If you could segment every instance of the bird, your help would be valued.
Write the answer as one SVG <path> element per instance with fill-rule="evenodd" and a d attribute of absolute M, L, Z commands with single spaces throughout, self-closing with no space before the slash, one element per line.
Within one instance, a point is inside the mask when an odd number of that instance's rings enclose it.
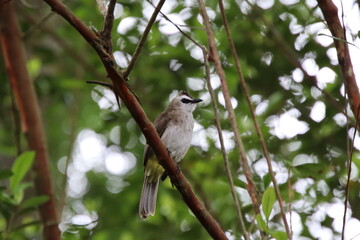
<path fill-rule="evenodd" d="M 186 91 L 179 91 L 176 97 L 170 102 L 168 106 L 154 121 L 154 126 L 169 154 L 173 160 L 177 163 L 181 161 L 190 147 L 194 125 L 193 111 L 195 110 L 197 104 L 203 100 L 191 97 Z M 139 206 L 139 215 L 141 219 L 145 219 L 149 216 L 153 216 L 155 212 L 158 187 L 160 179 L 163 181 L 167 176 L 165 169 L 161 166 L 152 149 L 147 143 L 144 148 L 144 156 L 143 160 L 144 172 L 144 179 Z"/>

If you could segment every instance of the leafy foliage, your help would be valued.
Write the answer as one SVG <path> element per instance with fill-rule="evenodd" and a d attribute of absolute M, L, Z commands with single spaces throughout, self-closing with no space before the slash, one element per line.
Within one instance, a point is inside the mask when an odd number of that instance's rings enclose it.
<path fill-rule="evenodd" d="M 25 239 L 28 234 L 34 235 L 39 228 L 39 221 L 34 221 L 30 218 L 27 217 L 35 212 L 38 206 L 48 201 L 48 196 L 37 196 L 25 198 L 25 190 L 32 186 L 32 182 L 27 181 L 23 181 L 25 177 L 29 172 L 35 156 L 35 152 L 23 152 L 15 161 L 11 169 L 12 170 L 1 170 L 1 178 L 3 181 L 8 180 L 8 186 L 0 186 L 0 214 L 3 218 L 4 221 L 0 221 L 0 235 L 1 239 Z"/>

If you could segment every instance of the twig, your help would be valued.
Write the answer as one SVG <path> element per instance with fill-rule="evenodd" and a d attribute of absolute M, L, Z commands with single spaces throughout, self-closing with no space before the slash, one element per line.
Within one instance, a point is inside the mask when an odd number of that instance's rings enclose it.
<path fill-rule="evenodd" d="M 184 201 L 207 231 L 212 238 L 217 239 L 227 239 L 226 235 L 217 222 L 205 208 L 201 201 L 196 196 L 190 184 L 182 173 L 173 159 L 169 156 L 168 152 L 157 133 L 155 128 L 141 107 L 136 98 L 129 89 L 126 78 L 118 69 L 110 57 L 104 50 L 97 40 L 97 35 L 90 29 L 59 0 L 44 0 L 53 10 L 69 22 L 95 50 L 102 62 L 108 74 L 108 77 L 112 80 L 116 94 L 120 96 L 126 106 L 144 135 L 148 143 L 152 149 L 169 176 L 173 184 L 180 192 Z"/>
<path fill-rule="evenodd" d="M 224 25 L 226 32 L 226 34 L 230 47 L 235 63 L 236 69 L 242 88 L 244 94 L 248 105 L 250 110 L 256 132 L 259 138 L 261 144 L 262 150 L 266 159 L 269 171 L 274 187 L 277 199 L 279 203 L 282 219 L 285 226 L 285 229 L 289 239 L 291 240 L 292 238 L 291 232 L 286 218 L 286 212 L 283 205 L 283 201 L 280 192 L 272 165 L 270 155 L 264 138 L 259 126 L 251 100 L 249 92 L 241 69 L 240 62 L 237 55 L 235 45 L 232 39 L 229 26 L 224 7 L 222 0 L 219 0 L 219 5 Z"/>
<path fill-rule="evenodd" d="M 249 234 L 246 229 L 244 221 L 242 215 L 242 213 L 235 187 L 231 171 L 229 162 L 226 151 L 223 137 L 222 130 L 219 118 L 219 113 L 216 101 L 216 99 L 214 91 L 211 85 L 210 78 L 210 68 L 208 59 L 208 55 L 204 48 L 203 52 L 205 68 L 205 77 L 210 95 L 212 100 L 212 104 L 214 113 L 214 117 L 215 123 L 217 129 L 220 142 L 221 150 L 223 156 L 226 173 L 229 181 L 230 186 L 230 190 L 232 195 L 235 206 L 236 211 L 242 230 L 244 234 L 244 239 L 249 240 Z"/>
<path fill-rule="evenodd" d="M 112 40 L 111 33 L 113 25 L 114 15 L 114 10 L 116 2 L 116 0 L 110 0 L 110 3 L 109 1 L 107 12 L 104 23 L 104 27 L 102 31 L 101 32 L 102 43 L 106 51 L 111 55 L 112 55 Z"/>
<path fill-rule="evenodd" d="M 350 180 L 352 168 L 352 159 L 354 148 L 354 143 L 357 131 L 359 124 L 359 114 L 356 119 L 356 125 L 355 123 L 354 133 L 350 143 L 349 144 L 349 139 L 346 135 L 347 139 L 348 150 L 349 148 L 348 155 L 348 167 L 347 180 L 345 192 L 344 209 L 343 223 L 342 230 L 342 240 L 346 239 L 345 238 L 345 229 L 346 223 L 347 209 L 348 201 L 350 190 Z M 358 112 L 360 109 L 360 105 L 357 110 Z M 348 129 L 349 128 L 347 124 L 347 131 Z M 346 98 L 346 93 L 345 96 Z"/>
<path fill-rule="evenodd" d="M 88 80 L 90 81 L 86 81 L 86 83 L 97 84 L 102 86 L 107 87 L 114 91 L 114 86 L 111 84 L 106 82 L 96 81 Z"/>
<path fill-rule="evenodd" d="M 294 196 L 293 189 L 291 181 L 291 171 L 289 167 L 288 169 L 288 183 L 287 181 L 288 187 L 288 199 L 289 197 L 288 211 L 290 216 L 289 217 L 289 227 L 291 232 L 291 236 L 293 235 L 292 224 L 292 203 Z"/>
<path fill-rule="evenodd" d="M 58 207 L 58 212 L 62 215 L 64 207 L 66 203 L 67 192 L 68 186 L 68 168 L 73 159 L 72 157 L 73 153 L 74 144 L 76 139 L 76 129 L 78 118 L 79 111 L 78 104 L 78 91 L 76 90 L 73 92 L 74 96 L 74 101 L 71 105 L 70 114 L 70 129 L 69 142 L 69 146 L 65 162 L 65 166 L 64 173 L 62 180 L 62 185 L 60 191 L 60 197 Z"/>
<path fill-rule="evenodd" d="M 110 88 L 114 93 L 116 98 L 117 104 L 119 108 L 120 110 L 121 108 L 120 99 L 118 98 L 121 98 L 117 95 L 113 85 L 109 83 L 97 81 L 86 81 L 87 83 L 96 84 L 106 87 Z M 135 96 L 138 100 L 139 101 L 138 97 L 135 94 Z"/>
<path fill-rule="evenodd" d="M 160 11 L 160 13 L 164 19 L 171 23 L 173 26 L 177 28 L 180 33 L 181 33 L 192 42 L 197 46 L 207 53 L 208 55 L 208 51 L 199 43 L 195 40 L 188 34 L 181 29 L 178 24 L 175 23 L 165 14 Z M 148 2 L 155 8 L 155 6 L 151 0 L 145 0 Z M 181 26 L 185 27 L 189 27 L 185 25 L 186 26 L 181 25 Z M 199 29 L 204 30 L 203 28 L 199 28 Z"/>
<path fill-rule="evenodd" d="M 131 60 L 128 66 L 122 75 L 126 78 L 128 77 L 132 70 L 141 51 L 143 46 L 152 27 L 165 1 L 166 0 L 160 0 L 153 13 L 141 37 L 136 48 Z"/>
<path fill-rule="evenodd" d="M 50 12 L 47 14 L 40 20 L 35 24 L 31 26 L 29 30 L 23 34 L 23 39 L 26 39 L 27 38 L 40 27 L 53 15 L 53 12 Z"/>
<path fill-rule="evenodd" d="M 222 67 L 220 60 L 219 54 L 215 43 L 213 31 L 212 31 L 208 16 L 206 12 L 205 5 L 203 0 L 198 0 L 200 8 L 200 12 L 202 16 L 208 38 L 210 49 L 214 62 L 216 71 L 220 78 L 222 91 L 224 95 L 225 103 L 227 110 L 228 110 L 230 122 L 235 136 L 235 140 L 243 169 L 248 183 L 247 185 L 249 194 L 256 214 L 260 214 L 259 205 L 259 201 L 257 195 L 256 185 L 254 183 L 252 173 L 248 164 L 246 154 L 242 140 L 239 132 L 235 115 L 234 110 L 231 103 L 228 87 L 226 82 L 225 73 Z"/>

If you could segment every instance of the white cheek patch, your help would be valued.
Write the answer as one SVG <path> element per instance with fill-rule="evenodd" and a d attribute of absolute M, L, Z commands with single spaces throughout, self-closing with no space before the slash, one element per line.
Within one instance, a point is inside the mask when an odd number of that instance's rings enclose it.
<path fill-rule="evenodd" d="M 194 100 L 186 95 L 181 95 L 181 97 L 180 95 L 181 99 L 186 99 L 191 101 Z"/>

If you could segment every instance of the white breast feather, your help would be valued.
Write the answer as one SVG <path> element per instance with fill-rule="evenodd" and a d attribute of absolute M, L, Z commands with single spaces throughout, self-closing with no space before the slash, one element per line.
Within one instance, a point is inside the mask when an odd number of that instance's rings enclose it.
<path fill-rule="evenodd" d="M 194 123 L 193 117 L 191 113 L 190 116 L 181 116 L 185 119 L 180 119 L 176 122 L 170 122 L 168 126 L 164 132 L 161 138 L 164 144 L 171 153 L 171 157 L 177 162 L 181 161 L 183 157 L 184 157 L 190 146 L 191 142 Z"/>

